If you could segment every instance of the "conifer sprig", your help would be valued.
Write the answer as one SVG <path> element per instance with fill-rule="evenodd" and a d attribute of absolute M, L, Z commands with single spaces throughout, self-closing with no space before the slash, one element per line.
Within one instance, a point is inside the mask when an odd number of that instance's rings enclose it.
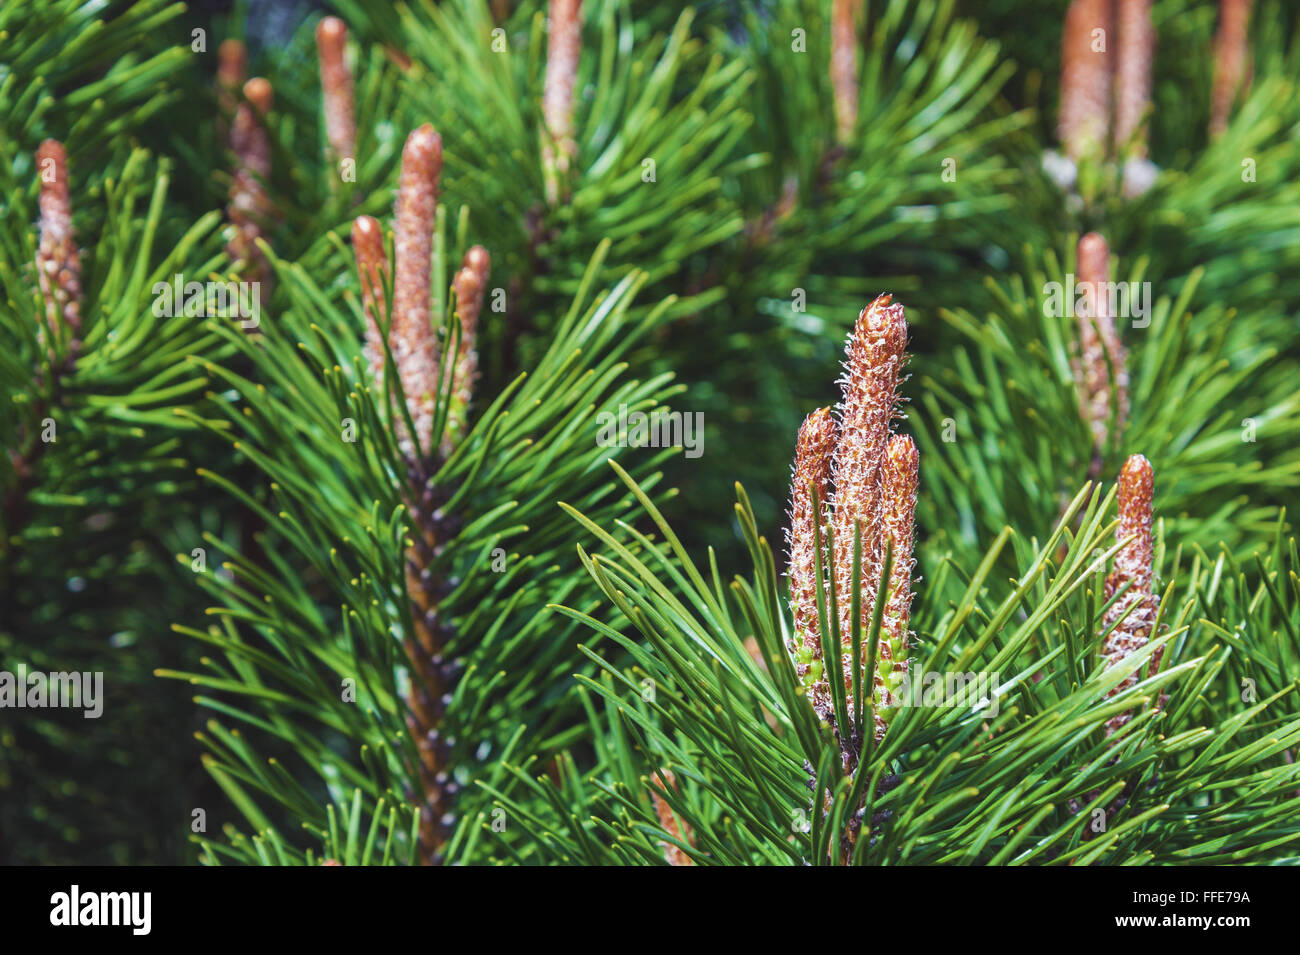
<path fill-rule="evenodd" d="M 696 257 L 740 233 L 742 217 L 722 188 L 725 178 L 760 161 L 740 141 L 752 118 L 743 105 L 750 78 L 744 63 L 715 54 L 692 27 L 693 12 L 682 12 L 670 31 L 639 38 L 628 0 L 558 0 L 497 24 L 484 0 L 460 0 L 439 6 L 402 8 L 399 44 L 412 59 L 412 69 L 402 75 L 404 95 L 443 134 L 447 160 L 445 186 L 449 200 L 500 208 L 482 236 L 507 297 L 507 321 L 490 330 L 491 352 L 506 355 L 523 340 L 547 334 L 535 313 L 552 314 L 577 291 L 590 250 L 609 238 L 611 278 L 644 260 L 651 283 L 682 298 L 674 307 L 684 314 L 721 297 L 722 291 L 695 271 Z M 511 369 L 488 364 L 484 372 L 497 377 Z M 577 94 L 590 86 L 597 93 L 592 99 Z"/>
<path fill-rule="evenodd" d="M 716 569 L 696 570 L 661 513 L 643 498 L 648 515 L 665 535 L 662 551 L 633 551 L 636 533 L 611 534 L 577 514 L 601 545 L 586 566 L 641 640 L 568 610 L 633 655 L 631 667 L 591 649 L 604 672 L 584 681 L 600 764 L 584 777 L 565 774 L 560 782 L 517 768 L 520 792 L 496 795 L 529 828 L 530 845 L 509 847 L 515 862 L 575 864 L 665 864 L 664 842 L 687 854 L 694 864 L 1144 864 L 1265 860 L 1290 856 L 1300 835 L 1295 819 L 1300 771 L 1284 754 L 1300 737 L 1300 713 L 1292 686 L 1244 697 L 1226 713 L 1206 704 L 1205 694 L 1221 673 L 1249 669 L 1269 638 L 1252 626 L 1223 642 L 1226 627 L 1196 618 L 1200 608 L 1227 610 L 1217 583 L 1223 568 L 1196 560 L 1185 591 L 1165 590 L 1147 644 L 1107 666 L 1099 640 L 1114 603 L 1100 600 L 1105 568 L 1115 559 L 1120 576 L 1134 570 L 1133 534 L 1108 544 L 1117 525 L 1106 517 L 1116 498 L 1085 487 L 1073 500 L 1055 531 L 1040 543 L 1004 530 L 969 579 L 947 563 L 932 576 L 911 622 L 924 637 L 916 668 L 941 680 L 926 680 L 853 773 L 839 775 L 840 746 L 831 733 L 819 734 L 782 650 L 785 631 L 773 556 L 757 530 L 742 490 L 736 510 L 754 558 L 753 575 L 724 586 Z M 1145 491 L 1129 481 L 1121 523 L 1143 520 Z M 1006 589 L 989 578 L 1005 547 L 1019 570 Z M 952 701 L 946 695 L 980 673 L 997 673 L 988 688 Z M 672 805 L 674 826 L 690 826 L 689 841 L 660 821 L 663 800 Z M 1151 536 L 1151 572 L 1168 555 L 1158 530 Z M 756 637 L 767 668 L 756 666 L 744 646 L 748 632 Z M 669 765 L 678 789 L 656 782 Z M 536 800 L 549 801 L 551 811 L 536 812 Z M 1231 598 L 1245 600 L 1245 581 Z M 1106 732 L 1125 713 L 1132 718 Z"/>
<path fill-rule="evenodd" d="M 270 38 L 244 4 L 215 17 L 163 1 L 10 0 L 0 9 L 0 655 L 52 670 L 101 668 L 131 701 L 78 734 L 37 713 L 0 729 L 0 832 L 4 861 L 173 861 L 186 838 L 185 721 L 205 711 L 203 767 L 227 800 L 193 841 L 206 864 L 1150 864 L 1294 862 L 1300 849 L 1300 559 L 1279 506 L 1300 486 L 1294 314 L 1300 307 L 1300 32 L 1281 0 L 1077 0 L 1039 18 L 1021 0 L 793 0 L 680 12 L 626 0 L 457 0 L 382 8 L 347 0 Z M 657 409 L 672 395 L 669 370 L 682 371 L 708 424 L 708 457 L 633 450 L 638 439 L 601 422 Z M 897 434 L 908 326 L 881 287 L 899 290 L 914 326 L 911 437 Z M 178 784 L 126 844 L 121 827 L 156 802 L 134 794 L 171 774 Z M 785 552 L 770 546 L 797 427 Z M 837 346 L 852 325 L 838 408 L 822 408 Z M 256 335 L 228 293 L 261 284 Z M 162 617 L 191 639 L 165 642 Z M 175 155 L 155 164 L 136 143 Z"/>
<path fill-rule="evenodd" d="M 495 396 L 481 396 L 479 417 L 442 458 L 465 315 L 451 309 L 445 214 L 432 206 L 433 129 L 415 132 L 396 216 L 400 264 L 382 298 L 365 291 L 387 283 L 378 226 L 358 224 L 359 283 L 337 307 L 300 266 L 271 257 L 288 303 L 257 342 L 226 331 L 266 387 L 225 366 L 209 368 L 228 388 L 197 422 L 229 438 L 270 482 L 266 490 L 240 487 L 218 472 L 203 473 L 263 518 L 262 562 L 230 553 L 232 576 L 200 575 L 199 582 L 218 602 L 221 624 L 206 631 L 177 628 L 221 650 L 206 672 L 177 674 L 208 690 L 202 700 L 226 718 L 262 729 L 237 745 L 221 720 L 204 733 L 209 770 L 254 830 L 204 842 L 208 859 L 249 862 L 268 855 L 305 863 L 309 846 L 294 836 L 300 822 L 323 834 L 329 811 L 348 812 L 359 787 L 363 817 L 380 818 L 380 800 L 416 820 L 414 831 L 394 828 L 397 858 L 449 863 L 479 859 L 480 827 L 492 810 L 477 782 L 512 787 L 498 760 L 548 752 L 574 737 L 577 705 L 566 688 L 573 668 L 570 628 L 544 627 L 540 611 L 549 592 L 584 600 L 579 581 L 563 569 L 572 552 L 572 526 L 551 511 L 561 486 L 609 519 L 628 506 L 599 475 L 596 462 L 623 452 L 594 443 L 596 415 L 621 406 L 644 409 L 666 394 L 665 380 L 629 380 L 619 356 L 665 315 L 664 307 L 632 316 L 629 302 L 644 278 L 634 275 L 606 293 L 592 295 L 602 247 L 579 297 L 559 323 L 557 340 L 535 369 Z M 411 396 L 394 346 L 415 321 L 439 337 Z M 470 249 L 460 282 L 465 313 L 476 304 L 469 279 L 486 282 L 486 255 Z M 427 451 L 400 443 L 426 398 L 430 398 Z M 373 379 L 370 354 L 378 348 L 385 364 L 382 384 Z M 437 227 L 428 246 L 418 232 L 430 211 Z M 416 276 L 416 288 L 398 296 L 403 276 Z M 464 248 L 466 217 L 462 215 L 455 243 Z M 423 271 L 408 256 L 426 249 Z M 264 754 L 275 754 L 274 780 Z M 399 326 L 398 299 L 408 308 Z M 394 301 L 391 323 L 382 303 Z"/>
<path fill-rule="evenodd" d="M 1026 255 L 1032 264 L 1021 273 L 986 285 L 994 303 L 978 314 L 962 308 L 939 313 L 960 337 L 951 354 L 951 367 L 923 374 L 914 415 L 918 444 L 930 467 L 918 507 L 919 518 L 941 551 L 952 547 L 968 564 L 984 550 L 977 542 L 1008 524 L 1023 529 L 1054 522 L 1080 475 L 1118 473 L 1129 451 L 1140 447 L 1160 477 L 1166 515 L 1176 515 L 1179 541 L 1218 540 L 1243 557 L 1273 535 L 1276 507 L 1286 502 L 1283 489 L 1300 481 L 1300 457 L 1295 450 L 1298 402 L 1269 311 L 1232 310 L 1211 302 L 1193 313 L 1192 302 L 1206 297 L 1200 271 L 1185 282 L 1152 282 L 1144 319 L 1133 314 L 1116 328 L 1127 356 L 1122 365 L 1095 348 L 1092 377 L 1097 384 L 1095 415 L 1080 409 L 1080 391 L 1071 353 L 1087 320 L 1076 311 L 1088 301 L 1076 285 L 1073 305 L 1064 302 L 1065 289 L 1084 275 L 1064 251 Z M 1131 263 L 1120 257 L 1111 277 L 1126 290 L 1140 289 L 1152 267 L 1145 258 Z M 1120 430 L 1115 376 L 1128 369 L 1128 416 Z M 1103 413 L 1107 443 L 1099 449 L 1096 442 Z"/>
<path fill-rule="evenodd" d="M 10 671 L 20 664 L 35 670 L 101 672 L 112 691 L 101 720 L 68 720 L 59 712 L 29 711 L 24 718 L 6 721 L 0 753 L 0 829 L 25 835 L 0 847 L 0 858 L 11 864 L 125 864 L 185 858 L 184 837 L 159 816 L 185 812 L 180 786 L 168 786 L 166 776 L 193 756 L 183 733 L 185 702 L 158 689 L 149 673 L 169 648 L 154 626 L 159 615 L 181 612 L 183 582 L 166 569 L 166 552 L 189 543 L 167 533 L 183 500 L 198 512 L 181 451 L 194 432 L 174 410 L 198 402 L 205 382 L 183 370 L 188 354 L 218 355 L 223 346 L 198 316 L 173 294 L 175 274 L 200 275 L 223 262 L 217 212 L 179 228 L 169 210 L 170 166 L 134 149 L 119 163 L 107 154 L 90 169 L 75 151 L 65 158 L 53 142 L 27 152 L 0 135 L 0 302 L 0 502 L 0 653 Z"/>

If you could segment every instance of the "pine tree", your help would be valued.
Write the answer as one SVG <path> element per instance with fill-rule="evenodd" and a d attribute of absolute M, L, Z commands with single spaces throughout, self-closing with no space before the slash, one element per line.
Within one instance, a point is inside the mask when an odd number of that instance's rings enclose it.
<path fill-rule="evenodd" d="M 393 6 L 336 0 L 331 15 L 246 1 L 214 15 L 158 0 L 97 5 L 13 1 L 0 8 L 0 496 L 0 702 L 10 666 L 105 673 L 105 717 L 32 709 L 0 725 L 0 840 L 6 860 L 244 864 L 1165 864 L 1296 861 L 1300 560 L 1284 509 L 1300 481 L 1295 346 L 1299 21 L 1276 0 L 1074 0 L 1051 4 L 830 0 L 689 6 L 621 0 L 464 0 Z M 702 446 L 670 428 L 703 413 Z"/>

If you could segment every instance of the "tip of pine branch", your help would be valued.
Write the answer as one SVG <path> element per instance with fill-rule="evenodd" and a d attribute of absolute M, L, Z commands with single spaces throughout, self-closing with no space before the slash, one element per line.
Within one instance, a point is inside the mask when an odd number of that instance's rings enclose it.
<path fill-rule="evenodd" d="M 39 146 L 36 155 L 38 169 L 41 169 L 41 195 L 51 194 L 56 195 L 66 200 L 68 193 L 66 166 L 66 152 L 62 143 L 54 139 L 46 139 Z M 47 168 L 51 171 L 47 176 L 46 172 Z"/>
<path fill-rule="evenodd" d="M 1150 509 L 1153 493 L 1153 469 L 1148 459 L 1142 454 L 1133 454 L 1125 462 L 1119 476 L 1119 494 L 1122 499 L 1144 502 L 1148 514 Z"/>
<path fill-rule="evenodd" d="M 465 254 L 463 262 L 464 266 L 480 273 L 487 273 L 490 269 L 490 255 L 483 246 L 475 245 Z"/>
<path fill-rule="evenodd" d="M 859 335 L 873 341 L 891 340 L 901 338 L 901 345 L 905 345 L 906 337 L 905 310 L 901 303 L 892 303 L 892 293 L 883 293 L 862 310 L 858 319 L 856 331 Z"/>
<path fill-rule="evenodd" d="M 273 100 L 273 89 L 270 81 L 262 77 L 253 77 L 244 84 L 243 91 L 245 97 L 258 113 L 264 116 L 270 111 Z"/>
<path fill-rule="evenodd" d="M 889 439 L 887 446 L 887 453 L 890 469 L 899 474 L 909 474 L 915 476 L 919 469 L 919 452 L 912 438 L 908 435 L 896 434 Z"/>
<path fill-rule="evenodd" d="M 368 215 L 362 215 L 355 219 L 352 226 L 351 236 L 354 247 L 363 247 L 369 252 L 373 252 L 377 248 L 382 254 L 382 228 L 377 219 Z"/>
<path fill-rule="evenodd" d="M 220 84 L 237 89 L 242 82 L 246 73 L 247 61 L 247 51 L 243 42 L 237 39 L 231 38 L 220 43 L 217 55 L 218 61 L 217 74 Z"/>
<path fill-rule="evenodd" d="M 402 183 L 405 188 L 409 182 L 413 188 L 422 183 L 436 191 L 443 163 L 441 138 L 431 123 L 425 123 L 412 132 L 408 137 L 402 152 Z"/>
<path fill-rule="evenodd" d="M 319 50 L 323 53 L 327 48 L 331 51 L 341 51 L 348 34 L 347 28 L 343 21 L 337 17 L 327 15 L 318 25 L 316 31 L 316 38 Z"/>
<path fill-rule="evenodd" d="M 1107 240 L 1099 233 L 1091 231 L 1080 238 L 1077 245 L 1078 269 L 1081 281 L 1106 281 L 1109 273 L 1108 265 L 1109 251 Z"/>

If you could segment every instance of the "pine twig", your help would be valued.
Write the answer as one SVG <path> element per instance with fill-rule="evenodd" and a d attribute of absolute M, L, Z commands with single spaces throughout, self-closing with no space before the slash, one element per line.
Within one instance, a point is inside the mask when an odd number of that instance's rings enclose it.
<path fill-rule="evenodd" d="M 429 123 L 410 133 L 404 148 L 395 216 L 395 261 L 388 345 L 415 434 L 410 434 L 402 417 L 394 425 L 407 465 L 407 507 L 414 526 L 406 551 L 405 576 L 413 628 L 404 645 L 412 668 L 406 721 L 419 757 L 418 773 L 423 799 L 418 823 L 422 862 L 439 865 L 442 849 L 454 823 L 453 801 L 459 789 L 449 766 L 451 742 L 442 723 L 460 668 L 443 654 L 454 632 L 440 611 L 449 586 L 433 569 L 456 525 L 443 508 L 450 494 L 429 481 L 439 461 L 432 434 L 439 381 L 440 350 L 431 320 L 431 269 L 442 153 L 441 138 Z M 382 286 L 387 267 L 378 223 L 364 216 L 353 224 L 354 247 L 363 285 L 363 307 L 367 312 L 368 357 L 373 373 L 383 352 L 378 321 L 383 308 Z M 378 383 L 383 387 L 380 361 Z"/>

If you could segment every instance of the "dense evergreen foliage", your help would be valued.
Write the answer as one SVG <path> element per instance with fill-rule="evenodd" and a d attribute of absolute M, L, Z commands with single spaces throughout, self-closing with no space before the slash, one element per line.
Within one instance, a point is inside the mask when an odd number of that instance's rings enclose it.
<path fill-rule="evenodd" d="M 1300 484 L 1300 19 L 1281 0 L 995 0 L 706 0 L 693 6 L 622 0 L 463 0 L 303 4 L 7 0 L 0 10 L 0 673 L 102 673 L 102 713 L 18 706 L 0 681 L 0 862 L 276 864 L 1154 864 L 1294 861 L 1300 833 L 1300 562 L 1287 508 Z"/>

